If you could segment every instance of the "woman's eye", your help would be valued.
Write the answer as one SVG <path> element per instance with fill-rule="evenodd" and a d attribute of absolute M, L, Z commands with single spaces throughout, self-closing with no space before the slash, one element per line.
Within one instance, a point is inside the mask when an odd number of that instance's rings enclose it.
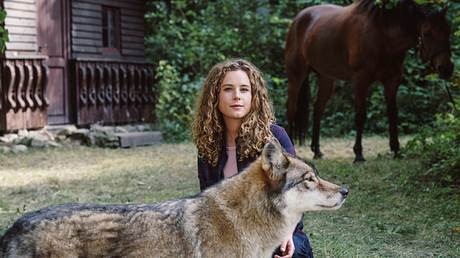
<path fill-rule="evenodd" d="M 241 91 L 244 92 L 248 92 L 250 90 L 247 88 L 242 88 Z"/>
<path fill-rule="evenodd" d="M 232 88 L 228 87 L 224 88 L 223 90 L 227 92 L 232 90 Z"/>

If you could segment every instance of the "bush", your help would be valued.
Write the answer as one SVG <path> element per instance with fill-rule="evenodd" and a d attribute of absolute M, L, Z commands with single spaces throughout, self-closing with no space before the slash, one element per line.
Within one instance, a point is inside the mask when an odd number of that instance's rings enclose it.
<path fill-rule="evenodd" d="M 8 40 L 8 32 L 5 28 L 4 23 L 6 16 L 6 11 L 4 10 L 0 7 L 0 53 L 2 53 L 5 49 L 5 45 Z"/>
<path fill-rule="evenodd" d="M 426 127 L 410 141 L 408 143 L 404 151 L 410 158 L 419 158 L 427 170 L 416 176 L 429 181 L 446 185 L 455 185 L 460 186 L 460 102 L 460 98 L 458 98 L 455 105 L 457 109 L 450 113 L 441 114 L 437 115 L 434 127 Z"/>
<path fill-rule="evenodd" d="M 402 151 L 409 157 L 420 159 L 425 170 L 423 171 L 413 171 L 408 177 L 430 183 L 448 186 L 460 186 L 460 98 L 459 94 L 460 88 L 460 72 L 458 69 L 460 62 L 458 58 L 459 46 L 460 27 L 457 26 L 456 36 L 452 44 L 452 48 L 454 55 L 453 59 L 456 69 L 451 82 L 441 81 L 432 75 L 427 76 L 423 79 L 414 75 L 414 79 L 424 83 L 428 85 L 428 90 L 412 85 L 413 95 L 408 92 L 402 91 L 402 94 L 411 95 L 412 99 L 406 104 L 410 107 L 419 106 L 425 107 L 426 115 L 436 110 L 446 110 L 433 116 L 433 118 L 425 117 L 416 121 L 425 121 L 425 123 L 414 137 Z M 460 5 L 456 4 L 451 5 L 451 13 L 454 24 L 458 25 L 460 21 Z M 439 99 L 444 101 L 435 103 L 429 101 L 429 97 L 434 94 L 438 94 L 445 97 Z M 449 87 L 453 95 L 453 104 L 444 89 Z M 420 69 L 420 67 L 415 67 L 407 66 L 407 69 Z M 430 111 L 430 105 L 434 104 L 434 108 Z M 412 123 L 413 127 L 418 124 Z"/>
<path fill-rule="evenodd" d="M 158 121 L 158 125 L 163 133 L 164 138 L 168 142 L 179 142 L 189 140 L 191 135 L 190 129 L 193 116 L 194 103 L 198 87 L 203 83 L 200 80 L 192 82 L 186 77 L 180 77 L 178 72 L 175 67 L 169 64 L 165 61 L 161 61 L 156 70 L 156 79 L 160 82 L 158 83 L 159 97 L 156 107 L 156 113 Z"/>

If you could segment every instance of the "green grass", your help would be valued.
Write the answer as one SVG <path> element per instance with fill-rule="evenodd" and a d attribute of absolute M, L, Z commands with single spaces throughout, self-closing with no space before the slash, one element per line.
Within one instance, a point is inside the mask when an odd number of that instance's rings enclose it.
<path fill-rule="evenodd" d="M 350 189 L 350 197 L 339 211 L 330 212 L 305 213 L 305 230 L 310 236 L 316 257 L 460 257 L 460 189 L 438 187 L 426 182 L 413 181 L 413 175 L 422 170 L 418 160 L 394 160 L 388 155 L 387 138 L 367 137 L 363 143 L 367 160 L 365 164 L 351 165 L 353 155 L 351 149 L 353 139 L 324 139 L 322 143 L 326 159 L 315 162 L 322 177 L 333 182 L 348 185 Z M 166 144 L 156 146 L 128 149 L 104 149 L 84 147 L 38 150 L 18 155 L 11 154 L 0 156 L 0 235 L 22 214 L 53 204 L 68 202 L 114 203 L 129 203 L 154 202 L 191 195 L 199 191 L 196 169 L 196 152 L 192 144 Z M 303 147 L 298 149 L 299 156 L 311 158 L 310 151 Z M 402 139 L 403 144 L 408 139 Z"/>
<path fill-rule="evenodd" d="M 323 176 L 333 181 L 346 183 L 351 189 L 350 196 L 342 209 L 334 213 L 324 212 L 306 214 L 305 219 L 305 225 L 311 236 L 313 246 L 318 257 L 460 257 L 460 234 L 455 232 L 460 225 L 460 211 L 459 191 L 452 190 L 451 194 L 442 189 L 420 185 L 412 185 L 405 182 L 402 175 L 421 169 L 417 160 L 391 160 L 386 157 L 369 159 L 368 163 L 356 166 L 340 160 L 317 162 L 318 169 L 323 172 Z"/>

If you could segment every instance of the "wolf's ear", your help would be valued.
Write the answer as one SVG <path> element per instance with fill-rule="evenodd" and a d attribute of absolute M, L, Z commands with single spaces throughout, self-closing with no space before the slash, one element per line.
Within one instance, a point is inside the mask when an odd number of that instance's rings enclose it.
<path fill-rule="evenodd" d="M 275 139 L 271 139 L 264 147 L 262 154 L 262 170 L 272 173 L 268 173 L 272 179 L 277 179 L 283 176 L 286 172 L 289 165 L 289 161 L 285 155 L 284 156 L 283 150 L 279 142 Z"/>

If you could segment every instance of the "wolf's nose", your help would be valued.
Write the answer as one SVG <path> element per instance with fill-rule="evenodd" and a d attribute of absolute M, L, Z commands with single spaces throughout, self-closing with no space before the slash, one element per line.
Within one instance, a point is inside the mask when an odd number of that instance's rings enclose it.
<path fill-rule="evenodd" d="M 348 188 L 344 187 L 341 187 L 340 192 L 343 196 L 344 198 L 348 196 L 349 191 Z"/>

